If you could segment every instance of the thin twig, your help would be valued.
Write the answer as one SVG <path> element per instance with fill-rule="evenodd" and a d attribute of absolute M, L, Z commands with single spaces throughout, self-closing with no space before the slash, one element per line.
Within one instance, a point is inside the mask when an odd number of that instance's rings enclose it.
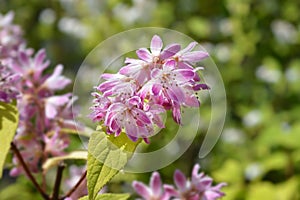
<path fill-rule="evenodd" d="M 58 200 L 59 198 L 59 192 L 62 179 L 62 174 L 65 167 L 65 165 L 62 161 L 61 163 L 59 163 L 57 170 L 56 178 L 54 187 L 53 192 L 51 199 L 52 200 Z"/>
<path fill-rule="evenodd" d="M 87 171 L 85 171 L 79 180 L 74 187 L 69 190 L 71 191 L 68 191 L 66 195 L 63 197 L 59 199 L 62 200 L 72 195 L 80 185 L 86 177 L 87 173 Z"/>
<path fill-rule="evenodd" d="M 31 173 L 22 156 L 15 144 L 12 141 L 11 143 L 11 148 L 16 155 L 22 166 L 26 174 L 34 185 L 35 187 L 39 192 L 45 200 L 50 200 L 50 198 L 40 186 L 37 182 L 33 175 Z"/>

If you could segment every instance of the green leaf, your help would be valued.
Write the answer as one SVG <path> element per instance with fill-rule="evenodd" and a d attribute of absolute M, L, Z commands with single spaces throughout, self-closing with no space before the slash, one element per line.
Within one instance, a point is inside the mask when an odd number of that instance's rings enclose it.
<path fill-rule="evenodd" d="M 51 167 L 56 166 L 57 166 L 60 161 L 64 160 L 68 160 L 79 159 L 86 160 L 88 155 L 87 151 L 73 151 L 75 152 L 70 152 L 69 154 L 62 156 L 55 157 L 48 159 L 47 160 L 43 165 L 42 167 L 44 171 L 48 171 Z"/>
<path fill-rule="evenodd" d="M 1 149 L 0 154 L 0 178 L 2 177 L 2 173 L 5 160 L 10 148 L 10 144 L 13 139 L 16 130 L 18 125 L 18 113 L 15 102 L 11 103 L 8 103 L 0 102 L 0 145 Z"/>
<path fill-rule="evenodd" d="M 125 133 L 121 133 L 117 138 L 112 135 L 108 135 L 103 132 L 97 132 L 93 133 L 89 141 L 88 149 L 87 176 L 87 182 L 89 195 L 89 199 L 95 199 L 96 195 L 105 184 L 109 181 L 125 166 L 127 162 L 131 157 L 137 146 L 141 141 L 141 140 L 134 142 L 129 139 Z"/>
<path fill-rule="evenodd" d="M 130 196 L 131 195 L 126 193 L 124 194 L 113 194 L 107 193 L 105 194 L 101 194 L 96 196 L 95 199 L 96 200 L 127 200 Z M 85 196 L 79 199 L 80 200 L 89 200 L 89 197 L 87 196 Z"/>

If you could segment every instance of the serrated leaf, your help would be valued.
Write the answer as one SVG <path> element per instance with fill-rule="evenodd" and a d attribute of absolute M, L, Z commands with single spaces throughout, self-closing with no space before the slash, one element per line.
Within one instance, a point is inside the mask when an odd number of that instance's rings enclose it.
<path fill-rule="evenodd" d="M 130 196 L 130 194 L 113 194 L 107 193 L 105 194 L 101 194 L 96 196 L 95 199 L 96 200 L 127 200 Z M 85 196 L 79 199 L 80 200 L 89 200 L 89 197 L 87 196 Z"/>
<path fill-rule="evenodd" d="M 94 132 L 89 141 L 88 149 L 88 153 L 87 182 L 89 194 L 89 199 L 95 199 L 96 195 L 105 184 L 109 181 L 125 166 L 127 162 L 131 157 L 137 146 L 141 141 L 133 142 L 127 137 L 125 133 L 121 133 L 121 136 L 115 137 L 112 135 L 107 135 L 103 132 Z"/>
<path fill-rule="evenodd" d="M 43 170 L 47 171 L 52 167 L 57 166 L 60 161 L 64 160 L 68 160 L 79 159 L 86 160 L 87 158 L 88 152 L 86 151 L 75 151 L 63 156 L 54 157 L 49 159 L 42 165 Z"/>
<path fill-rule="evenodd" d="M 5 160 L 10 148 L 10 144 L 13 139 L 14 136 L 18 125 L 18 113 L 15 102 L 11 103 L 8 103 L 0 102 L 0 145 L 1 149 L 0 154 L 0 178 L 2 177 L 2 173 Z"/>

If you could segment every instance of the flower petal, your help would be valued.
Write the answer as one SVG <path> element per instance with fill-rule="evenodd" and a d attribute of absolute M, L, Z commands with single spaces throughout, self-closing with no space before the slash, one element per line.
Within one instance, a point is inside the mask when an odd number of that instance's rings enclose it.
<path fill-rule="evenodd" d="M 160 56 L 160 59 L 164 60 L 168 58 L 169 58 L 174 55 L 180 50 L 181 46 L 178 44 L 172 44 L 168 46 L 162 51 L 162 52 Z"/>
<path fill-rule="evenodd" d="M 195 77 L 195 72 L 193 70 L 185 69 L 179 69 L 175 70 L 175 73 L 181 75 L 177 77 L 177 80 L 180 81 L 189 81 Z"/>
<path fill-rule="evenodd" d="M 197 44 L 197 42 L 191 42 L 187 47 L 180 51 L 180 54 L 183 54 L 192 50 Z"/>
<path fill-rule="evenodd" d="M 193 63 L 198 62 L 208 57 L 210 55 L 206 52 L 202 51 L 192 51 L 194 52 L 189 52 L 185 54 L 182 56 L 182 60 L 185 62 L 191 62 Z"/>
<path fill-rule="evenodd" d="M 163 87 L 159 84 L 153 84 L 152 88 L 152 92 L 155 96 L 159 94 L 161 92 L 162 88 Z"/>
<path fill-rule="evenodd" d="M 151 123 L 151 121 L 148 116 L 144 113 L 145 112 L 139 109 L 132 109 L 132 112 L 137 119 L 144 123 L 149 124 Z"/>
<path fill-rule="evenodd" d="M 168 60 L 163 66 L 163 70 L 170 71 L 174 69 L 175 69 L 176 61 L 174 60 Z"/>
<path fill-rule="evenodd" d="M 151 177 L 150 183 L 150 187 L 155 195 L 157 196 L 161 196 L 160 195 L 162 192 L 162 184 L 160 176 L 158 172 L 153 172 L 152 176 Z"/>
<path fill-rule="evenodd" d="M 70 101 L 70 98 L 71 94 L 64 94 L 66 95 L 56 96 L 52 96 L 46 99 L 45 112 L 46 117 L 52 119 L 56 116 L 58 107 L 64 105 Z"/>
<path fill-rule="evenodd" d="M 150 200 L 151 196 L 151 192 L 149 188 L 147 186 L 140 182 L 136 181 L 134 181 L 132 185 L 136 192 L 146 200 Z"/>
<path fill-rule="evenodd" d="M 152 55 L 156 56 L 160 56 L 159 55 L 163 46 L 163 43 L 160 37 L 156 35 L 154 35 L 151 41 L 150 48 Z"/>
<path fill-rule="evenodd" d="M 23 65 L 29 68 L 30 68 L 30 60 L 27 54 L 26 53 L 21 51 L 19 54 L 19 60 L 22 64 Z"/>
<path fill-rule="evenodd" d="M 171 99 L 180 103 L 184 102 L 185 97 L 184 92 L 183 92 L 181 87 L 176 86 L 172 85 L 172 86 L 170 85 L 166 91 L 168 95 Z"/>
<path fill-rule="evenodd" d="M 63 66 L 62 65 L 58 65 L 55 69 L 52 75 L 49 77 L 47 79 L 44 83 L 43 85 L 48 88 L 52 90 L 59 90 L 64 88 L 69 84 L 71 83 L 71 80 L 61 75 L 63 68 Z"/>
<path fill-rule="evenodd" d="M 180 193 L 179 195 L 178 191 L 171 185 L 164 184 L 163 189 L 164 187 L 165 192 L 171 197 L 179 197 Z"/>
<path fill-rule="evenodd" d="M 180 170 L 176 170 L 174 174 L 174 181 L 177 187 L 180 191 L 185 191 L 186 187 L 186 181 L 187 181 L 185 176 Z"/>
<path fill-rule="evenodd" d="M 149 51 L 145 48 L 142 48 L 138 50 L 137 49 L 136 53 L 139 58 L 143 60 L 148 62 L 152 62 L 152 56 Z"/>

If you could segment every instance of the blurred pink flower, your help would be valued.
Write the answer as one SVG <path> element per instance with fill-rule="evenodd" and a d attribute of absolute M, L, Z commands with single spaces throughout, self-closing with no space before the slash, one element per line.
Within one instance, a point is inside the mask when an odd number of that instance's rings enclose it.
<path fill-rule="evenodd" d="M 20 80 L 20 78 L 21 78 L 19 74 L 13 74 L 10 70 L 10 69 L 0 63 L 0 101 L 3 102 L 10 102 L 20 96 L 20 92 L 19 91 L 15 86 Z"/>
<path fill-rule="evenodd" d="M 186 177 L 180 170 L 176 170 L 174 174 L 174 180 L 176 188 L 172 185 L 164 184 L 162 187 L 162 182 L 158 172 L 153 172 L 150 183 L 150 187 L 149 187 L 138 181 L 134 181 L 132 185 L 136 192 L 145 200 L 160 200 L 164 199 L 167 200 L 171 199 L 182 200 L 215 200 L 220 198 L 225 195 L 221 190 L 222 187 L 226 186 L 226 183 L 221 183 L 215 186 L 212 186 L 213 179 L 207 176 L 202 173 L 198 173 L 200 168 L 199 164 L 196 164 L 193 169 L 191 180 L 186 178 Z"/>
<path fill-rule="evenodd" d="M 150 181 L 149 186 L 147 186 L 141 182 L 135 181 L 132 184 L 133 187 L 138 194 L 145 200 L 166 200 L 170 199 L 170 197 L 168 193 L 164 192 L 162 182 L 160 176 L 158 172 L 153 172 Z"/>
<path fill-rule="evenodd" d="M 194 199 L 213 200 L 220 198 L 224 196 L 224 193 L 219 190 L 224 186 L 226 186 L 226 183 L 221 183 L 215 186 L 212 186 L 213 179 L 203 173 L 198 173 L 200 168 L 200 164 L 196 164 L 193 169 L 192 174 L 191 180 L 187 179 L 185 175 L 179 170 L 176 170 L 174 174 L 174 180 L 177 190 L 174 189 L 173 191 L 170 189 L 168 190 L 172 196 L 178 198 L 182 199 L 182 198 L 190 200 Z"/>

